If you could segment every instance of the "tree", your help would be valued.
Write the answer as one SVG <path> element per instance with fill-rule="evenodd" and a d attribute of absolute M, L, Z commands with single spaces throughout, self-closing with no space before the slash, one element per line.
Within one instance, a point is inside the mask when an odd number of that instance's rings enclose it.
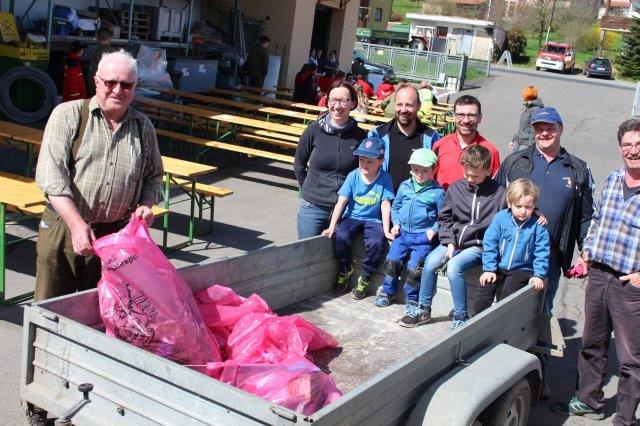
<path fill-rule="evenodd" d="M 629 32 L 623 36 L 624 44 L 623 50 L 617 61 L 618 67 L 620 71 L 620 75 L 626 78 L 640 80 L 640 18 L 633 18 L 630 23 L 628 28 Z"/>

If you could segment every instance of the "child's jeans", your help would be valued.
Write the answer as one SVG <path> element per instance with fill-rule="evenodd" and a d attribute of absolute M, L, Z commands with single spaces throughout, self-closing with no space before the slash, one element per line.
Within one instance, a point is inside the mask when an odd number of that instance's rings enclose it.
<path fill-rule="evenodd" d="M 420 282 L 420 267 L 422 262 L 432 249 L 431 241 L 427 239 L 426 232 L 412 233 L 401 230 L 392 243 L 385 262 L 385 277 L 383 283 L 382 292 L 391 297 L 397 293 L 398 282 L 403 268 L 403 262 L 407 259 L 407 266 L 406 281 L 403 288 L 407 301 L 417 301 Z"/>
<path fill-rule="evenodd" d="M 447 269 L 447 278 L 449 279 L 454 307 L 454 319 L 459 320 L 465 320 L 467 317 L 467 290 L 464 278 L 464 272 L 482 263 L 482 248 L 478 246 L 468 248 L 463 250 L 456 255 L 448 262 Z M 446 257 L 447 245 L 438 245 L 427 257 L 423 269 L 419 294 L 419 304 L 421 308 L 430 308 L 437 289 L 437 270 Z"/>
<path fill-rule="evenodd" d="M 492 283 L 487 283 L 483 286 L 479 284 L 477 288 L 474 303 L 474 311 L 477 314 L 490 307 L 495 297 L 498 290 L 501 289 L 501 292 L 498 301 L 503 299 L 516 292 L 527 285 L 532 275 L 530 270 L 517 270 L 507 271 L 500 268 L 496 273 L 497 277 L 496 281 Z"/>
<path fill-rule="evenodd" d="M 377 268 L 382 257 L 386 242 L 382 224 L 371 221 L 366 221 L 350 218 L 344 218 L 337 227 L 335 233 L 335 249 L 341 271 L 348 269 L 352 261 L 351 250 L 353 238 L 360 232 L 363 233 L 365 248 L 365 257 L 363 261 L 363 269 L 362 278 L 368 281 Z"/>

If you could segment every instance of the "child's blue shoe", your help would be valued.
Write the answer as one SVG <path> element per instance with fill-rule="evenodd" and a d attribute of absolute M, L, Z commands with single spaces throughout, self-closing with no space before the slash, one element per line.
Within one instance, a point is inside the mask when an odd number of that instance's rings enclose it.
<path fill-rule="evenodd" d="M 383 292 L 381 292 L 377 297 L 375 301 L 375 306 L 380 307 L 388 307 L 393 299 L 395 295 L 389 295 Z"/>
<path fill-rule="evenodd" d="M 409 301 L 405 309 L 405 316 L 400 319 L 399 324 L 404 327 L 409 328 L 413 328 L 427 323 L 431 321 L 431 308 L 424 306 L 419 306 L 417 302 Z"/>
<path fill-rule="evenodd" d="M 466 318 L 464 319 L 455 319 L 452 321 L 451 330 L 454 330 L 462 326 L 466 323 L 467 319 Z"/>

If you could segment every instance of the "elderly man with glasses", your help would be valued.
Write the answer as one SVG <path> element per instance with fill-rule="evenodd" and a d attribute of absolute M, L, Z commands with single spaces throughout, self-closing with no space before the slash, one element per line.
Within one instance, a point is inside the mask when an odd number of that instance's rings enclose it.
<path fill-rule="evenodd" d="M 588 283 L 585 289 L 585 317 L 581 348 L 578 358 L 578 388 L 574 397 L 566 404 L 561 404 L 563 413 L 595 419 L 603 419 L 605 401 L 602 391 L 607 369 L 608 351 L 611 341 L 611 334 L 615 331 L 615 346 L 619 366 L 616 413 L 612 421 L 613 425 L 635 425 L 637 420 L 635 415 L 640 399 L 640 253 L 640 220 L 638 216 L 640 209 L 640 119 L 635 118 L 624 121 L 619 127 L 617 136 L 620 152 L 624 165 L 608 175 L 577 262 L 588 272 Z"/>
<path fill-rule="evenodd" d="M 130 107 L 138 78 L 136 60 L 123 50 L 103 55 L 95 75 L 96 95 L 90 99 L 67 102 L 55 108 L 46 125 L 36 172 L 36 181 L 46 196 L 47 204 L 40 223 L 37 244 L 37 264 L 35 300 L 41 300 L 95 287 L 100 277 L 100 261 L 93 253 L 92 245 L 96 238 L 120 230 L 134 214 L 151 224 L 154 218 L 150 208 L 161 198 L 163 169 L 154 127 L 146 116 Z"/>
<path fill-rule="evenodd" d="M 456 126 L 455 132 L 443 138 L 434 144 L 433 151 L 438 155 L 438 162 L 436 170 L 436 178 L 445 190 L 454 182 L 464 177 L 463 168 L 460 162 L 463 150 L 468 146 L 478 144 L 488 149 L 491 155 L 491 177 L 496 173 L 500 165 L 499 153 L 496 147 L 479 133 L 477 129 L 482 120 L 482 114 L 480 101 L 476 97 L 468 95 L 463 95 L 454 102 L 454 110 Z"/>
<path fill-rule="evenodd" d="M 534 146 L 511 154 L 503 162 L 495 179 L 504 186 L 519 178 L 528 178 L 536 184 L 541 192 L 536 207 L 546 219 L 551 242 L 551 254 L 542 310 L 543 315 L 552 316 L 553 301 L 559 286 L 562 269 L 566 273 L 570 270 L 575 246 L 582 249 L 593 212 L 593 179 L 587 163 L 566 151 L 561 145 L 561 137 L 563 130 L 563 122 L 555 108 L 547 107 L 538 110 L 532 117 L 531 121 L 535 142 Z M 544 376 L 540 397 L 546 400 L 550 395 L 550 391 Z"/>

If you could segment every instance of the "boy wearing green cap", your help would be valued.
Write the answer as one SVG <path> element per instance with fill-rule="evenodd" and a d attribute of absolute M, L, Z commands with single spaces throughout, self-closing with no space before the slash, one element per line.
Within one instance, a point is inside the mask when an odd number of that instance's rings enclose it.
<path fill-rule="evenodd" d="M 406 315 L 412 316 L 418 308 L 418 289 L 420 281 L 421 264 L 432 248 L 432 241 L 438 229 L 437 218 L 440 210 L 444 204 L 445 192 L 434 178 L 433 169 L 437 162 L 437 156 L 432 150 L 421 148 L 413 152 L 408 162 L 411 168 L 411 177 L 400 184 L 395 198 L 392 205 L 392 213 L 391 217 L 393 225 L 391 233 L 394 237 L 384 265 L 385 277 L 381 291 L 375 301 L 375 305 L 379 307 L 387 307 L 396 294 L 399 278 L 406 262 L 406 281 L 403 288 L 406 299 Z"/>

